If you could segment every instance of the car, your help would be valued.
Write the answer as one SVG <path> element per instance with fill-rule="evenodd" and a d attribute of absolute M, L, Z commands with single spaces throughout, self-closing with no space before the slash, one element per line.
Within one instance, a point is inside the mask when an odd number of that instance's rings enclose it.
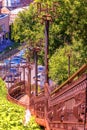
<path fill-rule="evenodd" d="M 10 73 L 15 77 L 19 77 L 21 74 L 21 72 L 18 72 L 17 69 L 13 68 L 10 68 Z"/>
<path fill-rule="evenodd" d="M 44 73 L 38 73 L 37 76 L 38 85 L 42 86 L 41 87 L 41 89 L 44 85 L 45 81 L 45 77 Z M 34 82 L 36 79 L 35 75 L 33 78 Z"/>
<path fill-rule="evenodd" d="M 38 65 L 38 73 L 44 72 L 45 71 L 45 67 L 41 65 Z"/>
<path fill-rule="evenodd" d="M 9 82 L 10 83 L 15 81 L 16 80 L 15 77 L 14 77 L 10 74 L 6 76 L 5 81 L 5 82 Z"/>
<path fill-rule="evenodd" d="M 41 73 L 38 73 L 37 76 L 37 80 L 40 81 Z M 34 75 L 33 79 L 35 80 L 36 78 Z"/>
<path fill-rule="evenodd" d="M 12 73 L 16 73 L 17 71 L 18 70 L 14 68 L 10 68 L 10 72 Z"/>

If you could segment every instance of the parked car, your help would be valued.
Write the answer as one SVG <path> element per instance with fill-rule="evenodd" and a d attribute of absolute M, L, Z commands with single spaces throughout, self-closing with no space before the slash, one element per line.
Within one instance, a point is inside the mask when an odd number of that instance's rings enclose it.
<path fill-rule="evenodd" d="M 38 73 L 37 76 L 38 85 L 42 86 L 40 87 L 44 86 L 45 80 L 45 75 L 42 73 Z M 34 76 L 33 78 L 35 82 L 36 77 Z"/>
<path fill-rule="evenodd" d="M 37 76 L 37 80 L 40 81 L 41 73 L 38 73 Z M 35 80 L 36 78 L 34 75 L 33 79 Z"/>
<path fill-rule="evenodd" d="M 10 74 L 11 75 L 7 75 L 5 79 L 5 82 L 14 82 L 16 80 L 14 76 Z"/>
<path fill-rule="evenodd" d="M 38 69 L 37 67 L 38 71 L 37 78 L 39 82 L 41 78 L 41 77 L 45 70 L 45 67 L 41 65 L 38 65 Z M 36 77 L 34 75 L 33 77 L 34 81 Z"/>
<path fill-rule="evenodd" d="M 38 73 L 41 73 L 45 71 L 45 67 L 41 65 L 38 65 Z"/>

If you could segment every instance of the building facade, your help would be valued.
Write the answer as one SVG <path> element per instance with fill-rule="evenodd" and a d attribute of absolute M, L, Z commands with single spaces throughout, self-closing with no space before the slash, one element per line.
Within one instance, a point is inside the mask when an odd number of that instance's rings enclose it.
<path fill-rule="evenodd" d="M 9 16 L 5 14 L 0 14 L 0 44 L 3 40 L 3 39 L 7 38 L 5 37 L 9 38 Z"/>
<path fill-rule="evenodd" d="M 1 14 L 2 2 L 2 1 L 0 0 L 0 12 Z"/>
<path fill-rule="evenodd" d="M 27 9 L 30 3 L 34 1 L 32 0 L 3 0 L 3 4 L 2 2 L 3 5 L 1 10 L 2 14 L 8 14 L 9 16 L 9 25 L 11 25 L 14 21 L 17 16 L 17 15 L 19 12 L 25 10 L 23 9 Z"/>
<path fill-rule="evenodd" d="M 22 11 L 23 10 L 28 7 L 26 6 L 28 5 L 32 2 L 34 1 L 32 0 L 0 0 L 0 41 L 2 41 L 4 37 L 9 37 L 9 27 L 14 21 L 17 16 L 18 12 Z"/>
<path fill-rule="evenodd" d="M 21 6 L 25 6 L 30 4 L 33 0 L 3 0 L 3 6 L 8 7 L 12 7 L 10 8 L 14 7 L 17 8 L 15 7 Z"/>

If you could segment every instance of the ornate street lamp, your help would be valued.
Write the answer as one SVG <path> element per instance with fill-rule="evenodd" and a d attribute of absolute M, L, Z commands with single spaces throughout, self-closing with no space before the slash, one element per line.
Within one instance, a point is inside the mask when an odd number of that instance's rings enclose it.
<path fill-rule="evenodd" d="M 28 70 L 28 83 L 29 89 L 28 87 L 29 99 L 31 96 L 31 68 L 30 64 L 27 66 Z"/>
<path fill-rule="evenodd" d="M 9 68 L 11 68 L 11 55 L 9 58 Z M 13 48 L 9 47 L 9 51 L 13 50 L 11 49 Z"/>
<path fill-rule="evenodd" d="M 70 50 L 65 50 L 65 52 L 68 58 L 68 78 L 70 77 L 71 67 L 70 66 L 71 62 L 70 64 L 71 60 L 72 52 L 72 48 L 68 49 Z"/>
<path fill-rule="evenodd" d="M 50 11 L 52 13 L 53 12 L 54 13 L 56 9 L 56 8 L 58 5 L 58 3 L 56 2 L 54 2 L 53 5 L 52 9 L 51 7 L 50 9 L 46 3 L 46 7 L 44 8 L 43 8 L 41 3 L 37 3 L 38 16 L 39 14 L 40 16 L 41 12 L 45 14 L 42 14 L 42 18 L 41 16 L 42 20 L 42 23 L 45 22 L 45 83 L 49 83 L 48 71 L 49 71 L 48 63 L 49 57 L 49 23 L 52 22 L 52 14 L 51 16 Z"/>
<path fill-rule="evenodd" d="M 35 68 L 35 95 L 38 96 L 38 81 L 36 80 L 38 80 L 37 76 L 38 72 L 37 68 L 38 64 L 37 65 L 38 59 L 38 53 L 40 50 L 40 48 L 36 46 L 37 47 L 30 47 L 29 50 L 32 51 L 33 51 L 34 56 Z"/>
<path fill-rule="evenodd" d="M 38 74 L 37 66 L 39 65 L 37 65 L 38 57 L 37 53 L 41 50 L 39 49 L 41 48 L 37 47 L 35 48 L 34 49 L 34 54 L 35 66 L 35 80 L 36 90 L 35 88 L 36 91 L 35 93 L 37 97 L 38 95 L 38 80 L 37 82 L 38 78 L 37 75 L 38 77 L 37 73 Z"/>
<path fill-rule="evenodd" d="M 68 60 L 68 77 L 70 77 L 70 71 L 71 67 L 70 69 L 70 63 L 71 53 L 69 53 L 67 54 Z"/>

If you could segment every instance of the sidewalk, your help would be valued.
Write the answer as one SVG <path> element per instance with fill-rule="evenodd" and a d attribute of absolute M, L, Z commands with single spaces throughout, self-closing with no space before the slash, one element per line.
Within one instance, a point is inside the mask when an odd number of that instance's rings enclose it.
<path fill-rule="evenodd" d="M 27 105 L 28 107 L 29 105 L 29 96 L 27 95 L 25 95 L 19 99 L 19 102 L 23 102 L 22 103 Z"/>

